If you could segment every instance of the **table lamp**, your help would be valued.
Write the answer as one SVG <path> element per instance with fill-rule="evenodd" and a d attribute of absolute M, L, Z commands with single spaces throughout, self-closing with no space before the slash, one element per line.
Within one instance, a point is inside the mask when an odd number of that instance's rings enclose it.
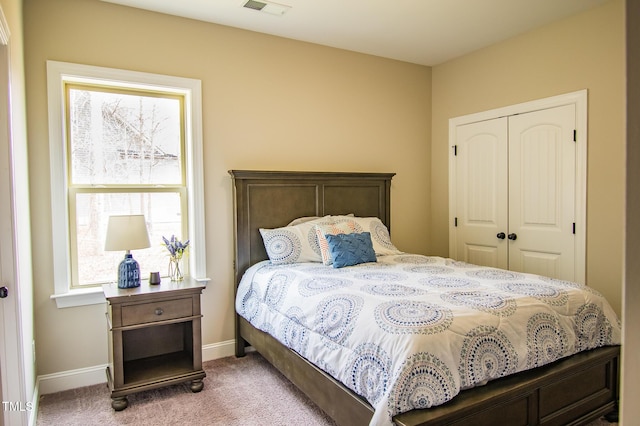
<path fill-rule="evenodd" d="M 130 250 L 141 249 L 150 247 L 150 243 L 144 215 L 117 215 L 109 217 L 105 246 L 105 251 L 115 251 L 126 250 L 125 259 L 119 264 L 118 281 L 118 288 L 131 288 L 140 286 L 140 270 L 138 262 L 132 258 Z"/>

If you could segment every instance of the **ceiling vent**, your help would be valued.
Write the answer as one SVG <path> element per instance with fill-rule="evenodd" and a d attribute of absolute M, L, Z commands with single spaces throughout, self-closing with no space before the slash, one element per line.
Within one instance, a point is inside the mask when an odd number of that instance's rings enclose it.
<path fill-rule="evenodd" d="M 278 16 L 284 15 L 292 7 L 290 6 L 276 3 L 257 0 L 247 0 L 243 5 L 243 7 Z"/>

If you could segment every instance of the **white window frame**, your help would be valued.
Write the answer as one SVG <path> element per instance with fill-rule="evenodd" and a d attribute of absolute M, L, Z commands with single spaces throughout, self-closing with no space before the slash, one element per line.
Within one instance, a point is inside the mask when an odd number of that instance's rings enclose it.
<path fill-rule="evenodd" d="M 191 248 L 188 258 L 190 275 L 198 281 L 207 282 L 205 234 L 203 157 L 202 152 L 202 108 L 201 81 L 193 79 L 54 61 L 47 61 L 47 69 L 51 187 L 52 242 L 54 294 L 50 297 L 55 300 L 58 308 L 104 303 L 105 301 L 101 287 L 80 288 L 71 288 L 71 264 L 67 176 L 67 155 L 64 84 L 68 82 L 91 84 L 116 84 L 121 87 L 130 88 L 139 88 L 176 93 L 185 97 L 185 156 L 188 211 L 189 237 Z"/>

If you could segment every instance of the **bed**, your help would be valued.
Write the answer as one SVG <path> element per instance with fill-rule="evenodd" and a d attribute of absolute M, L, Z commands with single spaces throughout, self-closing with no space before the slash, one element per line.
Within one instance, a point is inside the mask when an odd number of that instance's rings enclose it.
<path fill-rule="evenodd" d="M 430 408 L 393 413 L 393 422 L 398 425 L 503 424 L 583 424 L 617 409 L 619 346 L 608 344 L 602 347 L 587 350 L 536 368 L 508 375 L 456 393 L 451 399 Z M 235 266 L 236 290 L 247 271 L 262 268 L 268 258 L 260 229 L 275 229 L 287 225 L 297 218 L 335 216 L 350 214 L 360 218 L 378 218 L 390 232 L 390 194 L 392 173 L 287 172 L 232 170 L 236 253 Z M 309 361 L 268 333 L 253 325 L 241 315 L 236 315 L 236 356 L 243 356 L 247 346 L 251 346 L 277 368 L 340 425 L 365 425 L 374 422 L 384 425 L 387 420 L 363 397 L 353 391 L 354 385 L 346 386 L 324 370 L 331 371 L 331 367 Z M 449 259 L 425 260 L 425 262 L 454 262 Z M 620 324 L 611 324 L 617 333 Z M 617 343 L 616 339 L 605 342 Z"/>

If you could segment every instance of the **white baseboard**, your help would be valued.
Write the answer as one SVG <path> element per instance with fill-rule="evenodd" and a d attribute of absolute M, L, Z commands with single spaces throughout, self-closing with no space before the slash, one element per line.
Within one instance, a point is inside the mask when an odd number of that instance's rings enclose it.
<path fill-rule="evenodd" d="M 106 370 L 107 364 L 96 366 L 37 376 L 35 394 L 43 395 L 102 383 L 106 383 Z M 234 355 L 235 353 L 235 339 L 203 346 L 202 351 L 203 362 Z"/>
<path fill-rule="evenodd" d="M 102 383 L 106 383 L 106 370 L 107 364 L 96 366 L 37 376 L 36 384 L 37 392 L 41 395 L 53 393 L 76 388 Z"/>
<path fill-rule="evenodd" d="M 217 359 L 235 355 L 235 339 L 212 344 L 203 346 L 203 362 Z"/>

